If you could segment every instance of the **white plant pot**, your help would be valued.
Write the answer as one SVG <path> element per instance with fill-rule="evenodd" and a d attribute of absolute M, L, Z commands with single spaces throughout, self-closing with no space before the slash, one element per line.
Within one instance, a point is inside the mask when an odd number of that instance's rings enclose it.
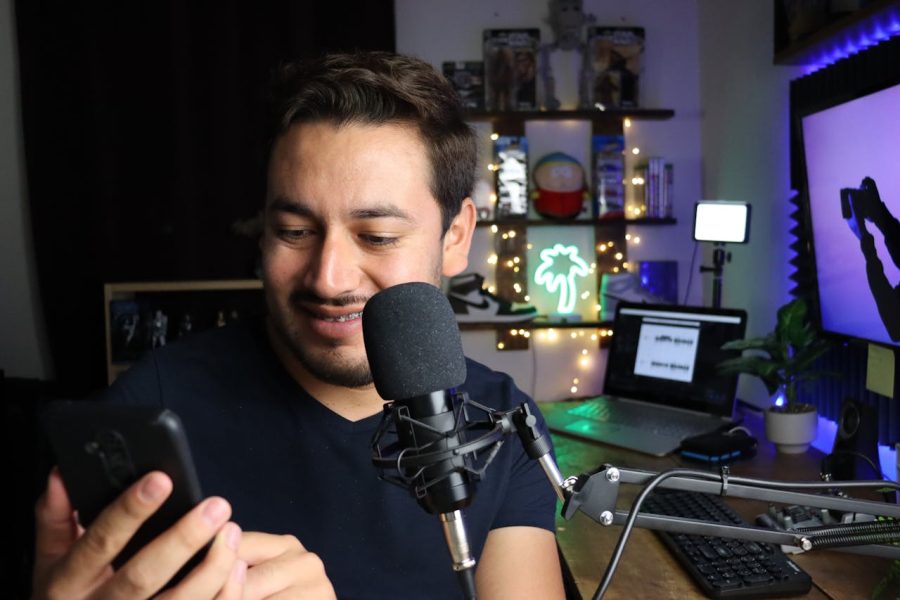
<path fill-rule="evenodd" d="M 770 409 L 765 412 L 765 429 L 767 438 L 775 445 L 778 452 L 786 454 L 796 454 L 805 452 L 815 438 L 817 432 L 818 414 L 814 407 L 809 407 L 809 411 L 796 413 L 781 412 Z"/>

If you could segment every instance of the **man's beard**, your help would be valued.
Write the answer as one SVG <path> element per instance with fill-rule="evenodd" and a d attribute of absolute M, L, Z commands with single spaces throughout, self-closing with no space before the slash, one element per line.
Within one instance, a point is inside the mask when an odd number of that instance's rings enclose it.
<path fill-rule="evenodd" d="M 361 388 L 372 384 L 373 380 L 367 359 L 363 359 L 353 363 L 346 359 L 342 359 L 336 349 L 329 349 L 319 352 L 310 352 L 308 347 L 291 332 L 285 332 L 287 345 L 295 357 L 310 374 L 321 381 L 334 385 L 350 388 Z"/>
<path fill-rule="evenodd" d="M 290 312 L 303 310 L 300 305 L 304 298 L 333 306 L 344 306 L 357 303 L 364 304 L 367 299 L 351 297 L 325 301 L 314 299 L 309 294 L 295 293 L 289 298 L 288 306 L 280 310 L 270 311 L 275 321 L 275 330 L 292 354 L 312 376 L 323 382 L 347 388 L 359 388 L 371 385 L 373 380 L 368 361 L 365 357 L 354 362 L 340 356 L 339 348 L 314 349 L 304 342 L 302 334 L 289 322 Z"/>

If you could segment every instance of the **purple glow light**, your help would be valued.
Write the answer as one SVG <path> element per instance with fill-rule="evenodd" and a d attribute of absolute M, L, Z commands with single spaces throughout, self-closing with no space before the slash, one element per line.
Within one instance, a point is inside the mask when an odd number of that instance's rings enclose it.
<path fill-rule="evenodd" d="M 832 49 L 823 49 L 817 52 L 819 58 L 814 58 L 811 63 L 804 65 L 804 74 L 810 74 L 850 56 L 900 34 L 900 15 L 892 13 L 887 24 L 881 19 L 871 21 L 863 25 L 865 29 L 849 34 L 845 41 L 836 41 Z"/>
<path fill-rule="evenodd" d="M 774 405 L 777 407 L 781 407 L 785 405 L 786 400 L 785 393 L 783 389 L 779 389 L 777 395 L 775 399 Z"/>

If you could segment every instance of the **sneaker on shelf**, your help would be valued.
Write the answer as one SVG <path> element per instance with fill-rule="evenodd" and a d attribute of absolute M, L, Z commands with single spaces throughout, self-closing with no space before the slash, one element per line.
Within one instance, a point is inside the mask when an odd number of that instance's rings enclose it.
<path fill-rule="evenodd" d="M 466 323 L 481 322 L 520 322 L 534 319 L 537 315 L 537 310 L 534 306 L 522 305 L 517 305 L 490 292 L 484 288 L 484 278 L 478 273 L 468 273 L 451 278 L 448 294 L 448 298 L 456 316 L 457 321 Z"/>
<path fill-rule="evenodd" d="M 603 281 L 601 286 L 604 299 L 611 299 L 615 301 L 640 302 L 647 303 L 665 303 L 665 301 L 652 293 L 641 284 L 640 276 L 636 273 L 630 273 L 608 274 L 603 274 Z"/>

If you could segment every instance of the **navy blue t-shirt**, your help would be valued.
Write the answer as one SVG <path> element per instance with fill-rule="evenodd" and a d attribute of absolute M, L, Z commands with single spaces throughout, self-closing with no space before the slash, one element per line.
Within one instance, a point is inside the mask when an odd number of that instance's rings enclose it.
<path fill-rule="evenodd" d="M 381 419 L 380 414 L 354 422 L 346 420 L 312 398 L 290 377 L 271 349 L 261 322 L 235 324 L 188 338 L 153 352 L 118 378 L 105 394 L 113 401 L 165 406 L 178 414 L 184 424 L 204 494 L 224 496 L 233 506 L 233 519 L 246 531 L 295 535 L 306 548 L 321 557 L 339 598 L 459 598 L 461 593 L 438 517 L 425 512 L 407 490 L 381 480 L 372 462 L 371 439 Z M 489 530 L 506 526 L 532 526 L 554 531 L 555 494 L 537 462 L 528 459 L 515 435 L 506 440 L 478 484 L 473 503 L 462 512 L 473 556 L 479 558 Z M 463 388 L 474 401 L 505 411 L 528 400 L 537 415 L 537 408 L 507 377 L 473 361 L 467 361 L 468 376 Z"/>

